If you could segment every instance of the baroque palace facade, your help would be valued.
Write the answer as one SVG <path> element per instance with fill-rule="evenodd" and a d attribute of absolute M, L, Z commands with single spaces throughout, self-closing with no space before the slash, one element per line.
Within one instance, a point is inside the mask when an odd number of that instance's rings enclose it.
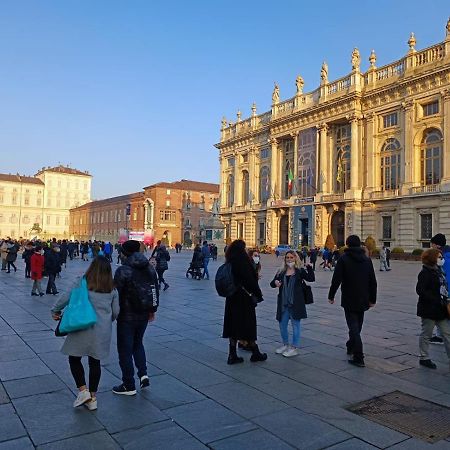
<path fill-rule="evenodd" d="M 278 85 L 273 90 L 271 111 L 257 116 L 255 104 L 250 118 L 242 120 L 240 111 L 234 124 L 222 119 L 221 140 L 216 146 L 220 151 L 221 183 L 221 219 L 225 225 L 227 239 L 243 238 L 250 245 L 274 247 L 279 244 L 322 246 L 330 233 L 338 246 L 344 245 L 346 235 L 374 236 L 377 246 L 401 247 L 405 250 L 428 246 L 433 233 L 441 232 L 450 235 L 450 19 L 448 20 L 445 41 L 422 50 L 416 50 L 416 39 L 412 33 L 408 41 L 409 49 L 404 57 L 383 67 L 376 67 L 376 55 L 373 50 L 369 58 L 370 67 L 365 73 L 361 72 L 359 50 L 354 48 L 351 58 L 352 70 L 348 76 L 329 82 L 327 63 L 322 65 L 320 86 L 311 93 L 303 93 L 304 80 L 299 75 L 296 80 L 296 96 L 280 102 Z"/>
<path fill-rule="evenodd" d="M 91 181 L 92 177 L 89 173 L 65 166 L 60 166 L 42 168 L 33 177 L 29 176 L 6 174 L 0 174 L 0 237 L 23 238 L 31 238 L 37 236 L 44 238 L 69 238 L 69 209 L 91 200 Z"/>
<path fill-rule="evenodd" d="M 131 231 L 149 233 L 155 241 L 160 240 L 171 246 L 177 243 L 182 243 L 188 246 L 201 240 L 205 234 L 204 226 L 211 215 L 213 204 L 219 198 L 219 185 L 188 180 L 182 180 L 174 182 L 161 182 L 146 187 L 140 192 L 91 202 L 72 209 L 70 213 L 70 235 L 72 239 L 85 240 L 94 239 L 106 241 L 117 242 L 122 234 Z"/>

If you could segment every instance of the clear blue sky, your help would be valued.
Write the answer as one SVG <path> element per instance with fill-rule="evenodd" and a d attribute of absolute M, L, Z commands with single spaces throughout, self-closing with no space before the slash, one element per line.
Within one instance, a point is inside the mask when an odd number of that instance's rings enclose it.
<path fill-rule="evenodd" d="M 219 175 L 218 153 L 212 144 L 219 142 L 220 119 L 223 115 L 234 122 L 238 108 L 248 118 L 252 101 L 256 102 L 259 114 L 269 109 L 274 80 L 280 84 L 281 100 L 294 95 L 296 75 L 301 74 L 305 80 L 305 91 L 314 90 L 319 83 L 321 62 L 327 59 L 331 81 L 350 72 L 350 53 L 356 45 L 361 51 L 363 71 L 368 67 L 367 59 L 372 48 L 376 50 L 379 67 L 406 54 L 409 32 L 415 31 L 419 49 L 443 40 L 450 7 L 449 0 L 383 0 L 337 1 L 195 0 L 156 1 L 152 0 L 2 0 L 0 23 L 0 172 L 32 174 L 44 165 L 54 165 L 60 162 L 93 173 L 93 198 L 102 198 L 136 191 L 152 183 L 185 178 L 218 183 Z"/>

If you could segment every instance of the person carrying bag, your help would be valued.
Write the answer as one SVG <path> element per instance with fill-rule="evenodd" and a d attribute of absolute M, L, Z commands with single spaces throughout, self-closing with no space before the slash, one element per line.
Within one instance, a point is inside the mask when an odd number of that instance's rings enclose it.
<path fill-rule="evenodd" d="M 120 311 L 118 294 L 114 287 L 111 266 L 108 260 L 104 257 L 97 257 L 92 262 L 86 273 L 67 294 L 62 295 L 51 310 L 53 320 L 60 320 L 59 329 L 60 333 L 68 333 L 61 350 L 63 354 L 68 355 L 71 372 L 79 392 L 73 404 L 74 408 L 85 404 L 89 410 L 97 410 L 97 400 L 96 395 L 101 375 L 101 361 L 109 357 L 112 329 L 112 322 L 117 318 Z M 88 356 L 89 368 L 89 389 L 87 388 L 82 360 L 82 356 Z"/>

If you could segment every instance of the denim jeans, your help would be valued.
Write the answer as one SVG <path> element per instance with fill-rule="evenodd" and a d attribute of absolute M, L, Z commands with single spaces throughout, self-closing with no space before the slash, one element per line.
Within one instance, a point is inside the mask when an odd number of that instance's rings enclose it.
<path fill-rule="evenodd" d="M 36 290 L 39 294 L 42 293 L 43 293 L 41 285 L 41 280 L 34 280 L 31 293 L 36 293 Z"/>
<path fill-rule="evenodd" d="M 203 265 L 204 269 L 203 278 L 207 277 L 208 279 L 209 277 L 208 266 L 209 262 L 209 258 L 204 258 Z"/>
<path fill-rule="evenodd" d="M 279 323 L 280 332 L 283 344 L 288 345 L 289 343 L 288 324 L 290 319 L 291 322 L 293 333 L 292 345 L 295 347 L 299 347 L 300 339 L 300 320 L 295 320 L 291 318 L 290 312 L 287 307 L 282 314 L 281 320 Z"/>
<path fill-rule="evenodd" d="M 352 311 L 345 309 L 345 316 L 349 332 L 349 339 L 346 344 L 347 348 L 352 351 L 355 359 L 364 359 L 363 346 L 360 333 L 361 334 L 364 318 L 364 312 L 358 312 Z"/>
<path fill-rule="evenodd" d="M 135 389 L 133 359 L 137 370 L 137 374 L 139 378 L 147 374 L 146 356 L 142 340 L 148 324 L 148 319 L 136 321 L 117 321 L 117 344 L 119 360 L 119 364 L 122 372 L 122 379 L 123 383 L 127 389 L 131 390 Z"/>

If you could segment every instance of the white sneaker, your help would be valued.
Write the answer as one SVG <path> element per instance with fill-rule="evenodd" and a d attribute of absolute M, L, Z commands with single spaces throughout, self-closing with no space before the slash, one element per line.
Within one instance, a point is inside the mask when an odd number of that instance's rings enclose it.
<path fill-rule="evenodd" d="M 95 397 L 94 399 L 90 399 L 92 400 L 85 403 L 84 404 L 87 408 L 87 409 L 91 411 L 96 410 L 97 410 L 97 400 Z"/>
<path fill-rule="evenodd" d="M 291 357 L 299 355 L 299 350 L 293 346 L 282 353 L 283 356 L 286 357 Z"/>
<path fill-rule="evenodd" d="M 280 347 L 275 350 L 275 353 L 278 354 L 282 354 L 288 350 L 289 348 L 289 346 L 288 345 L 284 345 Z"/>
<path fill-rule="evenodd" d="M 75 408 L 82 405 L 83 404 L 92 399 L 89 391 L 86 389 L 87 390 L 79 391 L 79 392 L 73 404 L 74 409 Z"/>

